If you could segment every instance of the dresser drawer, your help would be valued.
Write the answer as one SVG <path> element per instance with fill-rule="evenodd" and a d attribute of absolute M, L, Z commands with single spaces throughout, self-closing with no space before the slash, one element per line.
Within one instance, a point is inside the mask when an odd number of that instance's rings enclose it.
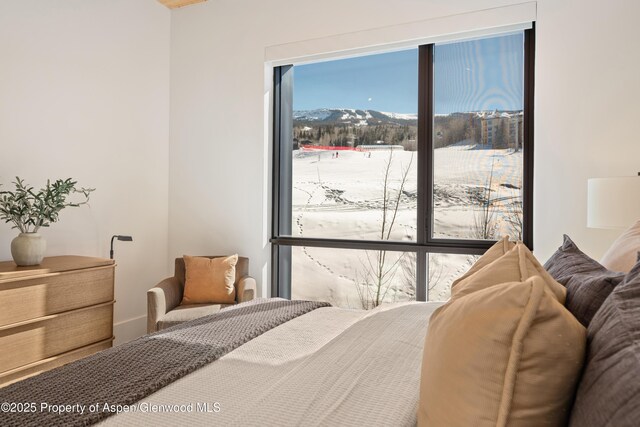
<path fill-rule="evenodd" d="M 0 326 L 16 323 L 53 314 L 114 300 L 113 290 L 114 270 L 112 266 L 104 267 L 58 273 L 18 280 L 4 282 L 0 281 Z"/>
<path fill-rule="evenodd" d="M 12 326 L 0 326 L 0 373 L 91 344 L 112 338 L 113 308 L 113 301 L 106 303 L 62 313 L 50 315 L 36 320 L 23 322 Z"/>
<path fill-rule="evenodd" d="M 28 377 L 36 375 L 40 373 L 91 355 L 99 351 L 107 349 L 112 346 L 112 339 L 108 339 L 100 342 L 83 347 L 58 355 L 4 372 L 0 372 L 0 388 Z"/>

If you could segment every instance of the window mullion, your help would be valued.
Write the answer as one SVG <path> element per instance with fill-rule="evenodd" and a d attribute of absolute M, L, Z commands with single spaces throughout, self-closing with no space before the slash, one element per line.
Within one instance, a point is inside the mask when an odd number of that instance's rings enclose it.
<path fill-rule="evenodd" d="M 419 46 L 418 99 L 418 132 L 417 137 L 418 153 L 417 230 L 417 243 L 423 245 L 429 241 L 429 233 L 431 229 L 433 187 L 432 189 L 433 175 L 432 144 L 433 124 L 433 44 Z M 416 300 L 421 301 L 426 301 L 428 297 L 428 266 L 427 251 L 419 250 L 416 254 L 417 259 L 416 266 Z"/>
<path fill-rule="evenodd" d="M 277 236 L 284 234 L 291 234 L 292 171 L 292 159 L 290 154 L 292 149 L 293 92 L 293 66 L 289 65 L 274 68 L 274 116 L 273 189 L 272 235 Z M 272 249 L 272 296 L 291 297 L 291 249 L 273 244 Z"/>
<path fill-rule="evenodd" d="M 429 185 L 432 180 L 432 156 L 430 148 L 432 144 L 433 102 L 433 45 L 424 45 L 419 47 L 418 116 L 418 129 L 417 134 L 418 156 L 418 182 L 417 223 L 417 240 L 418 244 L 424 244 L 429 240 L 428 236 L 432 205 L 431 200 L 433 192 Z"/>
<path fill-rule="evenodd" d="M 524 31 L 524 86 L 523 99 L 524 103 L 523 116 L 523 142 L 524 146 L 523 181 L 523 242 L 533 251 L 533 192 L 534 180 L 533 176 L 534 170 L 534 93 L 535 81 L 534 77 L 535 69 L 535 22 L 532 28 Z"/>

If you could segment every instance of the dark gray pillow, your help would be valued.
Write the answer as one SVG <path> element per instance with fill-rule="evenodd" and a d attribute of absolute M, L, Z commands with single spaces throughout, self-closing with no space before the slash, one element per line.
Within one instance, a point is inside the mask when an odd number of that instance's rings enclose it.
<path fill-rule="evenodd" d="M 626 273 L 614 272 L 609 270 L 582 252 L 568 236 L 564 235 L 564 243 L 547 262 L 544 266 L 554 279 L 567 288 L 567 296 L 565 305 L 570 312 L 586 327 L 608 296 L 624 277 Z"/>
<path fill-rule="evenodd" d="M 578 387 L 570 421 L 570 427 L 597 426 L 634 427 L 640 424 L 640 261 L 633 268 L 607 299 L 589 325 L 588 332 L 587 358 L 583 375 Z"/>

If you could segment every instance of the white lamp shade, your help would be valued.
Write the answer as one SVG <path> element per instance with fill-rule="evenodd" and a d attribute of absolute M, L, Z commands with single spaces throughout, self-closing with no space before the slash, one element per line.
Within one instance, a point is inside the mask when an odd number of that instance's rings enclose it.
<path fill-rule="evenodd" d="M 640 176 L 632 177 L 593 178 L 588 180 L 588 214 L 587 225 L 591 228 L 627 228 L 640 218 Z"/>

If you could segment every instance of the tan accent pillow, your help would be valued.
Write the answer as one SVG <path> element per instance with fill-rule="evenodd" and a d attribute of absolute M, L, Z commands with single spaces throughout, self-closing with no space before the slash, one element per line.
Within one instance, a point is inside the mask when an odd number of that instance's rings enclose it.
<path fill-rule="evenodd" d="M 563 306 L 554 296 L 543 279 L 536 276 L 525 281 L 492 286 L 452 300 L 436 310 L 430 319 L 425 344 L 422 368 L 418 417 L 418 426 L 475 427 L 530 427 L 566 425 L 573 395 L 583 363 L 586 343 L 586 330 Z"/>
<path fill-rule="evenodd" d="M 554 294 L 559 302 L 564 305 L 566 297 L 566 288 L 559 283 L 548 273 L 531 252 L 523 243 L 517 243 L 511 250 L 499 258 L 477 270 L 473 274 L 462 279 L 452 291 L 452 298 L 460 297 L 486 288 L 492 286 L 510 282 L 520 282 L 534 276 L 539 276 L 547 285 Z"/>
<path fill-rule="evenodd" d="M 474 273 L 483 267 L 489 264 L 502 256 L 511 250 L 515 246 L 515 242 L 510 242 L 508 236 L 505 236 L 485 252 L 473 265 L 465 274 L 457 279 L 452 283 L 451 288 L 455 287 L 458 283 Z"/>
<path fill-rule="evenodd" d="M 202 257 L 184 256 L 185 266 L 185 284 L 182 304 L 210 303 L 231 304 L 235 302 L 235 267 L 238 260 L 238 255 L 237 254 L 223 258 L 211 258 Z"/>
<path fill-rule="evenodd" d="M 620 236 L 616 239 L 600 261 L 601 264 L 608 269 L 614 271 L 628 273 L 636 263 L 638 259 L 638 253 L 640 250 L 640 220 L 639 220 Z"/>

